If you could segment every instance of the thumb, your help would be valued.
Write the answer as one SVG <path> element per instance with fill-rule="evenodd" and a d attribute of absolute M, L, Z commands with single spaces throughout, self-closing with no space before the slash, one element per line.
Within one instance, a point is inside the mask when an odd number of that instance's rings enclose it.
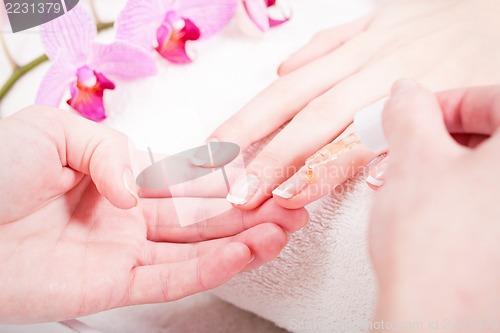
<path fill-rule="evenodd" d="M 62 129 L 55 137 L 63 165 L 85 174 L 90 175 L 99 192 L 115 206 L 121 209 L 129 209 L 135 207 L 139 200 L 137 186 L 132 173 L 131 158 L 130 153 L 133 146 L 127 136 L 119 132 L 75 115 L 57 110 L 48 110 L 59 124 Z"/>
<path fill-rule="evenodd" d="M 400 80 L 393 86 L 390 98 L 385 107 L 383 116 L 384 130 L 389 144 L 389 148 L 392 155 L 401 154 L 414 154 L 422 152 L 449 151 L 456 146 L 444 123 L 443 114 L 438 102 L 433 92 L 411 80 Z"/>

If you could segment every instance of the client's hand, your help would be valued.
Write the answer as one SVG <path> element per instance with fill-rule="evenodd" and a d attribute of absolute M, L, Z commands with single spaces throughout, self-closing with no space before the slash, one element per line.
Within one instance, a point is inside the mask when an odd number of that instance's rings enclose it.
<path fill-rule="evenodd" d="M 376 321 L 423 323 L 423 331 L 442 332 L 497 332 L 500 327 L 498 312 L 500 305 L 500 210 L 499 206 L 500 190 L 500 132 L 500 87 L 474 88 L 438 94 L 437 99 L 431 92 L 407 80 L 397 84 L 384 112 L 386 134 L 389 142 L 390 160 L 385 177 L 385 185 L 376 196 L 370 228 L 370 248 L 380 287 L 380 299 Z M 438 326 L 428 327 L 429 322 L 439 321 Z M 393 327 L 390 331 L 407 332 Z"/>
<path fill-rule="evenodd" d="M 305 47 L 284 63 L 280 69 L 281 78 L 260 94 L 231 119 L 213 133 L 213 137 L 226 141 L 237 143 L 244 148 L 274 132 L 289 121 L 285 128 L 269 143 L 248 168 L 251 186 L 242 190 L 234 189 L 233 201 L 245 209 L 254 208 L 270 197 L 273 190 L 303 166 L 305 159 L 333 140 L 349 126 L 355 113 L 387 95 L 393 82 L 403 77 L 413 77 L 437 91 L 472 85 L 485 85 L 495 83 L 500 75 L 500 67 L 496 60 L 500 58 L 500 2 L 496 0 L 426 0 L 393 0 L 370 16 L 353 23 L 321 32 Z M 319 198 L 351 176 L 361 166 L 375 157 L 367 151 L 358 150 L 348 158 L 337 161 L 339 173 L 332 173 L 327 180 L 330 184 L 317 191 L 291 191 L 285 187 L 278 195 L 286 193 L 286 198 L 281 198 L 279 203 L 286 207 L 300 207 Z"/>
<path fill-rule="evenodd" d="M 218 286 L 239 272 L 259 266 L 275 257 L 287 242 L 287 234 L 306 224 L 307 214 L 304 210 L 288 211 L 269 201 L 258 210 L 250 212 L 234 210 L 191 227 L 183 228 L 174 225 L 171 218 L 175 213 L 171 199 L 138 199 L 130 164 L 128 140 L 124 135 L 100 125 L 58 110 L 32 107 L 0 122 L 0 242 L 0 323 L 24 323 L 62 320 L 86 315 L 112 308 L 136 304 L 171 301 Z M 220 199 L 206 199 L 207 208 L 213 203 Z M 200 215 L 209 210 L 199 206 Z"/>

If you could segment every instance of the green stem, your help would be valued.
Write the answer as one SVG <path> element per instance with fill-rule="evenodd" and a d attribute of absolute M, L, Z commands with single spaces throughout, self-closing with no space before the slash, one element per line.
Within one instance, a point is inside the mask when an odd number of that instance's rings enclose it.
<path fill-rule="evenodd" d="M 41 64 L 48 60 L 48 58 L 46 55 L 42 55 L 29 63 L 14 70 L 11 75 L 8 79 L 4 84 L 0 90 L 0 101 L 5 97 L 8 92 L 12 89 L 16 82 L 20 79 L 26 74 Z"/>
<path fill-rule="evenodd" d="M 110 22 L 106 23 L 101 23 L 97 24 L 97 31 L 99 32 L 112 28 L 114 26 L 114 22 Z"/>
<path fill-rule="evenodd" d="M 95 6 L 94 0 L 89 0 L 88 3 L 90 10 L 95 22 L 97 23 L 97 25 L 101 24 L 101 22 Z"/>
<path fill-rule="evenodd" d="M 5 83 L 4 83 L 0 89 L 0 101 L 4 100 L 3 99 L 18 81 L 25 75 L 40 65 L 49 60 L 48 59 L 47 55 L 43 55 L 33 60 L 27 64 L 14 69 L 12 73 Z M 112 21 L 108 23 L 101 23 L 97 24 L 97 28 L 98 32 L 112 28 L 114 24 Z"/>

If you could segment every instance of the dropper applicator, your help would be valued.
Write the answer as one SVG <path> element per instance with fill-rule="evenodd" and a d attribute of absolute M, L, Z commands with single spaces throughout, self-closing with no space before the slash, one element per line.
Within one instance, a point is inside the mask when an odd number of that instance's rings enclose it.
<path fill-rule="evenodd" d="M 348 135 L 327 145 L 307 160 L 305 164 L 296 174 L 272 192 L 273 194 L 286 199 L 290 199 L 302 191 L 310 185 L 318 182 L 318 174 L 321 167 L 326 167 L 333 162 L 351 151 L 357 147 L 363 146 L 370 151 L 376 154 L 384 153 L 387 149 L 388 145 L 384 133 L 382 123 L 382 116 L 384 108 L 388 98 L 384 98 L 360 111 L 355 115 L 353 124 L 354 131 Z"/>
<path fill-rule="evenodd" d="M 382 116 L 385 105 L 387 101 L 387 97 L 377 102 L 358 112 L 354 118 L 354 132 L 345 137 L 326 146 L 306 161 L 305 165 L 310 169 L 329 163 L 335 160 L 346 152 L 351 150 L 358 145 L 362 144 L 371 151 L 375 153 L 383 153 L 387 148 L 387 141 L 383 130 L 382 121 Z"/>

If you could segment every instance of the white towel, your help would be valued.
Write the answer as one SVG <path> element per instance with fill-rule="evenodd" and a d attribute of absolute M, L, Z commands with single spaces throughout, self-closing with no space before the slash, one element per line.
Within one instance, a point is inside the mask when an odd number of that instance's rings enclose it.
<path fill-rule="evenodd" d="M 305 228 L 292 235 L 289 243 L 277 259 L 258 269 L 238 276 L 225 285 L 213 291 L 217 296 L 239 307 L 257 314 L 294 333 L 362 333 L 367 332 L 375 305 L 376 289 L 374 275 L 370 265 L 367 241 L 367 225 L 373 191 L 367 187 L 364 174 L 360 173 L 356 178 L 337 187 L 335 193 L 308 206 L 311 221 Z M 256 155 L 263 142 L 250 148 L 247 154 Z"/>
<path fill-rule="evenodd" d="M 345 193 L 328 197 L 309 206 L 311 221 L 307 227 L 292 236 L 289 244 L 277 259 L 259 269 L 241 275 L 216 290 L 215 294 L 237 306 L 255 313 L 292 332 L 299 333 L 349 333 L 366 332 L 374 309 L 376 292 L 374 277 L 369 262 L 367 246 L 367 222 L 371 193 L 361 176 L 343 186 Z"/>

